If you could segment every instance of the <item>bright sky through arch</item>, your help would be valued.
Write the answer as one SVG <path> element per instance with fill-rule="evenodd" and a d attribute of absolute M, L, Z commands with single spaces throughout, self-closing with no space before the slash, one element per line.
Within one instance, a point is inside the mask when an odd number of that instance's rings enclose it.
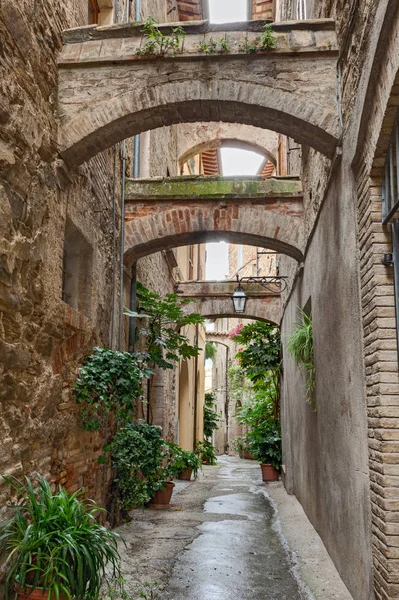
<path fill-rule="evenodd" d="M 247 7 L 248 5 L 247 0 L 209 0 L 210 23 L 224 23 L 240 21 L 246 21 L 248 18 Z"/>
<path fill-rule="evenodd" d="M 224 176 L 250 176 L 256 175 L 264 159 L 263 156 L 255 152 L 234 148 L 225 147 L 221 149 L 222 171 Z M 218 243 L 207 243 L 206 280 L 222 280 L 226 278 L 228 274 L 228 244 L 224 242 Z"/>

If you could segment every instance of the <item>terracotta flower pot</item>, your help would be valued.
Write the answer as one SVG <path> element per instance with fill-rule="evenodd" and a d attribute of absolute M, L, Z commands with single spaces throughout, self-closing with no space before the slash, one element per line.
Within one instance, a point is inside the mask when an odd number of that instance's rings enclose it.
<path fill-rule="evenodd" d="M 190 481 L 193 469 L 191 468 L 189 468 L 179 473 L 178 478 L 179 480 Z"/>
<path fill-rule="evenodd" d="M 173 491 L 175 484 L 172 482 L 166 482 L 164 488 L 156 491 L 154 497 L 149 501 L 148 507 L 154 509 L 170 509 L 170 502 Z"/>
<path fill-rule="evenodd" d="M 279 473 L 277 469 L 276 469 L 270 464 L 261 463 L 260 465 L 262 473 L 262 479 L 264 482 L 273 481 L 278 481 L 279 477 Z"/>
<path fill-rule="evenodd" d="M 241 457 L 247 460 L 255 460 L 253 456 L 247 451 L 243 451 L 243 456 Z"/>
<path fill-rule="evenodd" d="M 16 583 L 14 588 L 16 593 L 19 600 L 48 600 L 48 592 L 42 588 L 31 588 L 27 587 L 23 589 Z M 60 594 L 60 600 L 67 600 L 67 596 Z"/>

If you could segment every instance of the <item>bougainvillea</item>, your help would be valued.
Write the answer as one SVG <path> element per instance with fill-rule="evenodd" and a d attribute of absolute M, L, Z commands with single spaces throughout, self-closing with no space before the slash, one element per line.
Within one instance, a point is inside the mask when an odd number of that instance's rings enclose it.
<path fill-rule="evenodd" d="M 239 335 L 242 330 L 244 326 L 242 323 L 239 323 L 234 329 L 228 333 L 228 336 L 230 340 L 234 339 L 235 337 Z"/>

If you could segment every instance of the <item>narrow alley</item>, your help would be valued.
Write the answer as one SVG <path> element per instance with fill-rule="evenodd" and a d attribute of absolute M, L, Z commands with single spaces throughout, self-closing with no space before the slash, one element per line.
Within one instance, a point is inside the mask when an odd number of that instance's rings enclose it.
<path fill-rule="evenodd" d="M 265 484 L 261 481 L 259 465 L 254 461 L 222 456 L 215 467 L 204 466 L 197 480 L 189 483 L 177 481 L 170 511 L 139 509 L 132 512 L 132 522 L 119 528 L 126 545 L 122 552 L 124 575 L 127 581 L 127 591 L 135 598 L 179 600 L 229 600 L 237 598 L 244 600 L 351 600 L 351 596 L 339 576 L 320 539 L 307 519 L 295 498 L 287 495 L 280 482 Z"/>

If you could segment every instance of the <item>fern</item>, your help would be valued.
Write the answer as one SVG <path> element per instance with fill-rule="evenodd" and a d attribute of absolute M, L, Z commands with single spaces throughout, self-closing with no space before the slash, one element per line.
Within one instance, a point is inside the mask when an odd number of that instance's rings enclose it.
<path fill-rule="evenodd" d="M 312 406 L 313 410 L 316 410 L 313 393 L 315 388 L 316 378 L 316 372 L 314 364 L 313 335 L 313 331 L 312 318 L 300 309 L 302 321 L 294 325 L 294 330 L 288 341 L 288 351 L 294 359 L 297 365 L 305 372 L 306 380 L 306 401 Z"/>

